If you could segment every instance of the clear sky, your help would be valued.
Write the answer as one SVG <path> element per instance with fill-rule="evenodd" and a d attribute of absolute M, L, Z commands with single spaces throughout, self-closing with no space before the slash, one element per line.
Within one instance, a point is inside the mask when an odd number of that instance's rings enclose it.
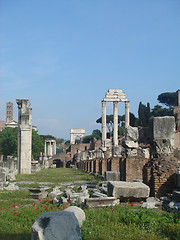
<path fill-rule="evenodd" d="M 130 111 L 137 116 L 138 107 L 140 100 L 145 104 L 149 101 L 152 109 L 158 103 L 157 98 L 161 92 L 173 92 L 180 89 L 180 0 L 174 0 L 41 0 L 0 0 L 0 120 L 5 120 L 5 104 L 9 101 L 14 102 L 14 116 L 17 121 L 17 108 L 16 99 L 26 98 L 30 99 L 33 116 L 33 125 L 37 125 L 39 134 L 51 134 L 57 137 L 69 139 L 70 128 L 85 128 L 87 136 L 94 130 L 101 127 L 95 120 L 101 116 L 101 101 L 109 88 L 118 88 L 123 90 L 130 102 Z M 119 114 L 123 115 L 125 111 L 123 103 L 119 103 Z M 107 106 L 107 113 L 112 114 L 113 110 L 112 103 Z"/>

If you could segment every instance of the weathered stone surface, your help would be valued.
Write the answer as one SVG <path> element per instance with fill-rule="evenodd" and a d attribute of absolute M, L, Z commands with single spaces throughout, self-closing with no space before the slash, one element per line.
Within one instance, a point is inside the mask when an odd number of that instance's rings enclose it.
<path fill-rule="evenodd" d="M 126 141 L 136 141 L 134 142 L 138 141 L 139 136 L 138 129 L 139 128 L 135 127 L 128 126 L 125 130 L 125 137 Z"/>
<path fill-rule="evenodd" d="M 118 199 L 115 197 L 106 197 L 101 198 L 90 198 L 85 200 L 85 204 L 86 206 L 91 208 L 92 207 L 101 207 L 110 206 L 114 206 L 119 204 L 119 199 Z"/>
<path fill-rule="evenodd" d="M 31 238 L 33 240 L 66 240 L 64 239 L 71 240 L 81 240 L 81 231 L 79 222 L 81 223 L 83 216 L 81 212 L 80 213 L 77 211 L 83 211 L 81 210 L 73 209 L 70 210 L 54 212 L 50 212 L 44 213 L 38 217 L 32 227 L 32 231 Z M 78 220 L 77 217 L 81 217 Z"/>
<path fill-rule="evenodd" d="M 173 142 L 169 139 L 156 139 L 154 140 L 156 152 L 160 154 L 164 154 L 173 153 L 174 146 Z"/>
<path fill-rule="evenodd" d="M 125 141 L 125 146 L 129 148 L 133 148 L 137 149 L 139 145 L 138 146 L 138 142 L 132 141 Z"/>
<path fill-rule="evenodd" d="M 167 116 L 163 117 L 155 117 L 153 120 L 153 139 L 155 147 L 155 151 L 160 154 L 166 154 L 173 153 L 174 145 L 175 127 L 175 121 L 174 117 L 170 116 Z"/>
<path fill-rule="evenodd" d="M 105 181 L 120 181 L 120 172 L 118 172 L 106 171 L 104 175 Z"/>
<path fill-rule="evenodd" d="M 153 138 L 156 139 L 160 139 L 158 138 L 165 139 L 174 139 L 175 129 L 175 120 L 173 116 L 166 116 L 162 117 L 154 117 L 153 122 Z"/>
<path fill-rule="evenodd" d="M 70 212 L 72 212 L 74 214 L 78 221 L 79 222 L 79 226 L 81 227 L 86 218 L 84 211 L 80 208 L 76 206 L 71 206 L 67 208 L 63 211 Z"/>
<path fill-rule="evenodd" d="M 118 198 L 132 198 L 143 199 L 149 197 L 150 189 L 148 186 L 143 183 L 137 182 L 132 182 L 114 181 L 109 181 L 107 185 L 108 190 L 107 194 L 109 195 L 107 196 L 112 196 Z"/>
<path fill-rule="evenodd" d="M 112 150 L 113 150 L 113 156 L 121 156 L 122 151 L 122 147 L 120 146 L 114 146 Z"/>

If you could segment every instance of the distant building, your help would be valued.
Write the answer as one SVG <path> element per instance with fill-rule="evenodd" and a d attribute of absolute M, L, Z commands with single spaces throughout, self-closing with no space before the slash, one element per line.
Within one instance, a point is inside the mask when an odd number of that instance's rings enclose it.
<path fill-rule="evenodd" d="M 7 102 L 6 105 L 6 123 L 8 123 L 12 121 L 13 121 L 13 103 L 11 102 Z"/>
<path fill-rule="evenodd" d="M 0 121 L 0 131 L 2 131 L 5 127 L 6 122 L 4 121 Z"/>
<path fill-rule="evenodd" d="M 0 130 L 1 132 L 4 128 L 9 127 L 13 128 L 18 127 L 18 123 L 14 120 L 13 113 L 13 103 L 11 102 L 7 102 L 6 105 L 6 121 L 0 121 Z M 32 130 L 33 128 L 36 132 L 37 131 L 37 127 L 36 126 L 32 126 Z"/>

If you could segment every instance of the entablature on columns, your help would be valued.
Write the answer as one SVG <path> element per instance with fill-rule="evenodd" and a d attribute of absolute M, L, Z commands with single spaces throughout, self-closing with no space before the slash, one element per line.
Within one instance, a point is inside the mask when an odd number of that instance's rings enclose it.
<path fill-rule="evenodd" d="M 129 100 L 127 99 L 125 93 L 123 93 L 121 89 L 109 89 L 105 96 L 106 97 L 102 100 L 105 102 L 125 102 Z"/>

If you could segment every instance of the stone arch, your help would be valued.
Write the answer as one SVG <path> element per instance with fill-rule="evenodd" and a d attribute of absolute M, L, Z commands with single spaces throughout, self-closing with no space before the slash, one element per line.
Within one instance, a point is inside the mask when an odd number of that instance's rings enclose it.
<path fill-rule="evenodd" d="M 80 141 L 85 135 L 85 129 L 83 128 L 71 128 L 70 131 L 70 144 L 75 144 L 75 138 L 78 137 L 80 138 Z"/>

